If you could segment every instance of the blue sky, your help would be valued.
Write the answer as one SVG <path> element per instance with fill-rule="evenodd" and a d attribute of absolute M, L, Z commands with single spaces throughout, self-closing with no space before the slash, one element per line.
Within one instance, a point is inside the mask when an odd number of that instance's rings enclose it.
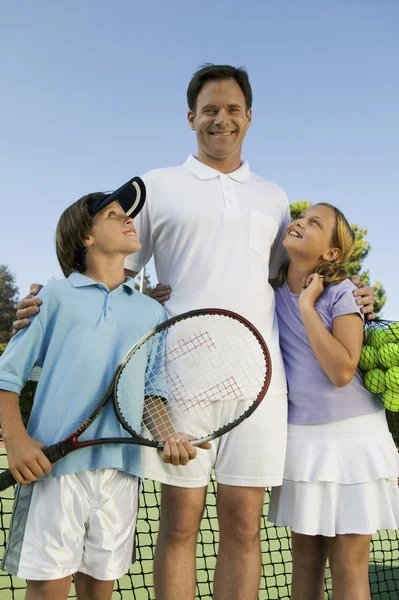
<path fill-rule="evenodd" d="M 186 122 L 186 86 L 193 72 L 204 62 L 227 63 L 248 68 L 254 94 L 254 120 L 243 149 L 253 171 L 282 185 L 291 200 L 329 201 L 343 210 L 349 219 L 367 229 L 372 251 L 366 263 L 373 281 L 382 280 L 389 298 L 383 316 L 399 320 L 399 288 L 397 267 L 399 164 L 399 3 L 395 0 L 302 0 L 224 1 L 158 0 L 129 0 L 20 1 L 0 3 L 1 76 L 0 163 L 1 184 L 0 263 L 7 264 L 15 276 L 22 296 L 32 281 L 44 282 L 61 275 L 54 253 L 54 231 L 62 209 L 87 192 L 116 188 L 130 177 L 152 168 L 180 164 L 196 148 L 195 139 Z"/>

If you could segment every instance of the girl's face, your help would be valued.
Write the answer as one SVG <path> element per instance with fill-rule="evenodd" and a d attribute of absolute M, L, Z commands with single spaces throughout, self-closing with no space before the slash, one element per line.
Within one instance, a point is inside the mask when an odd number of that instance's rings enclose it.
<path fill-rule="evenodd" d="M 328 261 L 334 260 L 339 254 L 339 249 L 332 246 L 331 241 L 336 224 L 334 211 L 329 207 L 321 205 L 314 205 L 287 227 L 283 245 L 291 258 L 295 257 L 309 260 L 318 264 Z"/>

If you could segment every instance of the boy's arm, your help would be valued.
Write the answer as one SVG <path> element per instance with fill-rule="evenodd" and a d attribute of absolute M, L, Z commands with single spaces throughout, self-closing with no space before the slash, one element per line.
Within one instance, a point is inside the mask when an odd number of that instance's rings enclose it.
<path fill-rule="evenodd" d="M 185 465 L 196 457 L 197 453 L 197 449 L 191 443 L 192 436 L 176 431 L 171 421 L 166 408 L 164 398 L 157 396 L 154 396 L 145 398 L 143 422 L 149 430 L 155 441 L 166 442 L 160 453 L 161 460 L 165 463 L 173 464 L 174 466 Z M 200 448 L 207 449 L 211 448 L 211 444 L 207 442 L 200 446 Z M 154 415 L 156 415 L 156 422 L 154 422 Z"/>
<path fill-rule="evenodd" d="M 3 390 L 0 390 L 0 420 L 5 448 L 7 453 L 9 467 L 15 480 L 19 483 L 24 484 L 31 482 L 51 471 L 51 464 L 42 451 L 43 445 L 29 436 L 26 430 L 22 420 L 19 408 L 19 397 L 17 393 Z"/>

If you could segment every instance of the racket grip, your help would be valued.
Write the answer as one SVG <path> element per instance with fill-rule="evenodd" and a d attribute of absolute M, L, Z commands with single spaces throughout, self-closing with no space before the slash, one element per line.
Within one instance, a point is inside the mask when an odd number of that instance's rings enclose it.
<path fill-rule="evenodd" d="M 0 491 L 3 491 L 12 486 L 15 485 L 16 482 L 10 470 L 6 470 L 0 474 Z"/>
<path fill-rule="evenodd" d="M 56 443 L 43 450 L 43 452 L 48 459 L 52 464 L 54 463 L 66 455 L 67 453 L 62 443 Z M 16 481 L 13 476 L 10 470 L 6 470 L 0 474 L 0 491 L 4 491 L 6 489 L 16 484 Z"/>
<path fill-rule="evenodd" d="M 45 455 L 52 464 L 56 462 L 60 459 L 64 457 L 67 453 L 62 442 L 59 442 L 48 447 L 43 450 L 44 455 Z"/>

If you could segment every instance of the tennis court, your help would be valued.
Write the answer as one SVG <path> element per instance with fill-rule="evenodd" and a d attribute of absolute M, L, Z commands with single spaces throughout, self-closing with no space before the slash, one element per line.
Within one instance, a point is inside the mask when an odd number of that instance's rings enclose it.
<path fill-rule="evenodd" d="M 152 583 L 152 564 L 154 547 L 159 523 L 159 489 L 152 481 L 146 481 L 141 500 L 141 506 L 138 523 L 137 552 L 137 561 L 128 575 L 118 581 L 113 597 L 119 599 L 149 600 L 154 598 Z M 292 566 L 288 530 L 284 528 L 276 528 L 269 524 L 263 516 L 262 532 L 263 574 L 258 600 L 290 599 L 290 583 Z M 399 596 L 399 537 L 397 531 L 384 531 L 374 536 L 370 557 L 370 579 L 373 599 L 388 600 L 396 600 Z M 197 598 L 203 600 L 212 600 L 211 587 L 216 559 L 218 536 L 215 502 L 215 486 L 213 482 L 209 486 L 206 510 L 203 520 L 197 548 L 198 581 Z M 0 600 L 22 600 L 24 596 L 25 581 L 0 573 Z M 3 553 L 12 509 L 12 490 L 7 490 L 0 495 L 0 552 Z M 328 592 L 331 588 L 331 578 L 326 578 L 326 599 L 332 597 Z M 0 468 L 6 468 L 6 457 L 1 449 L 0 460 Z M 267 491 L 265 498 L 264 516 L 266 514 L 269 495 Z M 75 598 L 74 591 L 69 596 Z"/>

